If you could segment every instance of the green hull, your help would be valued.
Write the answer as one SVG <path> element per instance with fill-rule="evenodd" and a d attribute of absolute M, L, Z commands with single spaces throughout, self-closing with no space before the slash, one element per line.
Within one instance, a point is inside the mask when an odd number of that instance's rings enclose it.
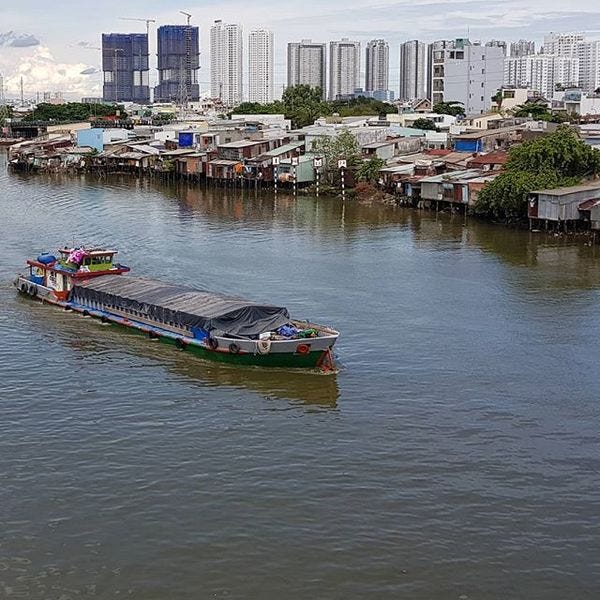
<path fill-rule="evenodd" d="M 182 352 L 207 360 L 234 365 L 288 368 L 314 369 L 319 367 L 325 351 L 316 351 L 305 354 L 277 353 L 263 355 L 246 353 L 234 354 L 227 352 L 213 351 L 205 347 L 190 343 L 182 347 L 177 344 L 177 339 L 162 335 L 158 338 L 150 338 L 147 333 L 133 326 L 122 324 L 111 320 L 107 324 L 120 330 L 147 338 L 149 342 L 157 341 L 162 344 L 170 346 Z"/>

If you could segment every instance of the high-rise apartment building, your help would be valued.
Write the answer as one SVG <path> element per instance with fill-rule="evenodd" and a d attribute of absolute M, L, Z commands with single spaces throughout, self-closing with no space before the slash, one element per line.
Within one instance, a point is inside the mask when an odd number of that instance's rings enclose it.
<path fill-rule="evenodd" d="M 255 30 L 250 32 L 248 41 L 249 55 L 249 65 L 248 84 L 249 82 L 248 98 L 250 102 L 267 103 L 272 102 L 274 97 L 274 67 L 273 32 L 264 30 Z"/>
<path fill-rule="evenodd" d="M 154 97 L 155 102 L 174 102 L 185 105 L 188 101 L 198 101 L 200 94 L 198 80 L 198 71 L 200 67 L 199 52 L 199 27 L 188 25 L 166 25 L 158 28 L 157 33 L 158 67 L 158 84 L 155 88 Z"/>
<path fill-rule="evenodd" d="M 145 104 L 150 102 L 148 34 L 123 34 L 111 33 L 102 35 L 103 99 L 108 102 L 132 101 Z"/>
<path fill-rule="evenodd" d="M 383 39 L 368 41 L 365 54 L 365 92 L 387 92 L 389 88 L 389 44 Z"/>
<path fill-rule="evenodd" d="M 428 97 L 428 59 L 427 44 L 415 40 L 402 43 L 400 47 L 400 63 L 399 98 L 403 100 L 411 101 Z"/>
<path fill-rule="evenodd" d="M 241 26 L 237 24 L 226 24 L 218 19 L 211 28 L 210 33 L 211 94 L 212 98 L 219 98 L 226 106 L 233 107 L 242 102 L 243 98 L 243 39 Z"/>
<path fill-rule="evenodd" d="M 516 42 L 511 42 L 510 47 L 510 57 L 519 57 L 531 55 L 535 54 L 535 42 L 522 39 Z"/>
<path fill-rule="evenodd" d="M 547 54 L 539 54 L 519 57 L 506 58 L 504 65 L 504 86 L 509 87 L 526 88 L 538 92 L 548 99 L 552 98 L 557 85 L 568 87 L 576 86 L 579 78 L 579 62 L 577 58 Z"/>
<path fill-rule="evenodd" d="M 582 33 L 568 34 L 560 34 L 552 33 L 544 38 L 543 53 L 547 54 L 565 57 L 574 58 L 579 61 L 579 78 L 576 83 L 583 91 L 592 92 L 600 86 L 600 41 L 596 41 L 588 40 Z"/>
<path fill-rule="evenodd" d="M 341 41 L 330 41 L 329 83 L 329 99 L 332 100 L 354 96 L 355 91 L 360 87 L 360 42 L 351 41 L 344 37 Z"/>
<path fill-rule="evenodd" d="M 288 43 L 287 64 L 287 83 L 288 87 L 302 84 L 310 86 L 314 88 L 320 88 L 324 98 L 326 93 L 326 45 L 322 43 L 313 43 L 310 39 L 305 39 L 298 43 Z"/>
<path fill-rule="evenodd" d="M 452 41 L 438 41 L 430 45 L 431 63 L 431 98 L 434 103 L 445 101 L 457 101 L 463 103 L 466 115 L 482 114 L 491 108 L 492 96 L 502 87 L 504 71 L 504 53 L 502 48 L 495 46 L 483 46 L 466 39 L 459 39 Z"/>

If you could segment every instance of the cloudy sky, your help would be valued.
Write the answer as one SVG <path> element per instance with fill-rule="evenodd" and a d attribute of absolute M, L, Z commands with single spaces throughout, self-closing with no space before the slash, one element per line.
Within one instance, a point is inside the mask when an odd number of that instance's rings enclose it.
<path fill-rule="evenodd" d="M 185 17 L 178 13 L 179 9 L 193 14 L 193 23 L 200 26 L 202 45 L 201 88 L 208 89 L 208 33 L 211 23 L 216 19 L 243 24 L 245 32 L 258 27 L 270 28 L 275 34 L 276 83 L 279 92 L 285 81 L 285 44 L 307 38 L 323 42 L 348 37 L 363 42 L 383 36 L 391 45 L 391 87 L 397 87 L 398 44 L 409 39 L 432 40 L 466 36 L 485 41 L 492 39 L 516 40 L 521 38 L 532 39 L 539 43 L 547 32 L 583 31 L 593 38 L 600 38 L 600 0 L 427 0 L 306 0 L 297 3 L 271 0 L 183 0 L 180 5 L 172 0 L 94 0 L 56 0 L 50 4 L 47 0 L 0 1 L 0 68 L 9 97 L 17 94 L 22 75 L 26 96 L 34 97 L 36 92 L 58 91 L 75 96 L 100 94 L 101 77 L 98 71 L 100 64 L 99 48 L 101 32 L 144 32 L 146 24 L 118 19 L 124 17 L 154 18 L 160 24 L 185 23 Z M 155 35 L 151 35 L 151 52 L 155 52 Z"/>

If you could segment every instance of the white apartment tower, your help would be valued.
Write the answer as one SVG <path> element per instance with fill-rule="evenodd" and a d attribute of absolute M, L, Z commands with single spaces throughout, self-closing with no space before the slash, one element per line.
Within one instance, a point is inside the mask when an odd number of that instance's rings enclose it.
<path fill-rule="evenodd" d="M 427 44 L 415 40 L 402 43 L 400 47 L 400 62 L 399 99 L 409 101 L 426 98 L 428 97 L 428 59 Z"/>
<path fill-rule="evenodd" d="M 565 56 L 559 56 L 552 54 L 539 54 L 519 57 L 507 58 L 504 64 L 504 86 L 526 88 L 539 92 L 546 98 L 551 99 L 558 84 L 564 87 L 571 87 L 576 86 L 579 79 L 579 62 L 577 58 Z"/>
<path fill-rule="evenodd" d="M 219 98 L 227 107 L 233 107 L 242 102 L 243 98 L 243 51 L 242 28 L 237 24 L 224 24 L 221 20 L 217 20 L 211 28 L 210 33 L 211 94 L 212 98 Z"/>
<path fill-rule="evenodd" d="M 587 40 L 584 35 L 580 33 L 570 34 L 560 34 L 552 33 L 544 37 L 544 44 L 543 48 L 544 54 L 554 55 L 563 57 L 576 58 L 579 62 L 579 78 L 576 83 L 584 92 L 594 92 L 600 85 L 600 41 L 595 41 Z"/>
<path fill-rule="evenodd" d="M 490 109 L 493 95 L 502 87 L 504 70 L 504 49 L 497 46 L 483 46 L 466 39 L 458 39 L 453 41 L 438 41 L 430 45 L 431 61 L 431 98 L 434 103 L 445 101 L 457 101 L 462 103 L 467 115 L 482 114 Z"/>
<path fill-rule="evenodd" d="M 344 37 L 341 41 L 334 41 L 330 42 L 329 87 L 329 99 L 332 100 L 349 96 L 353 96 L 355 92 L 360 86 L 360 42 L 351 41 Z"/>
<path fill-rule="evenodd" d="M 387 42 L 381 39 L 371 41 L 367 44 L 365 56 L 366 60 L 365 69 L 365 91 L 370 92 L 386 92 L 389 88 L 389 46 Z"/>
<path fill-rule="evenodd" d="M 296 85 L 308 85 L 314 88 L 320 88 L 325 98 L 326 90 L 326 45 L 322 43 L 313 43 L 310 39 L 305 39 L 298 43 L 288 43 L 287 70 L 287 84 L 289 88 Z"/>
<path fill-rule="evenodd" d="M 248 46 L 249 52 L 248 95 L 249 102 L 268 103 L 273 102 L 274 94 L 274 63 L 273 32 L 265 30 L 252 30 L 249 35 Z"/>

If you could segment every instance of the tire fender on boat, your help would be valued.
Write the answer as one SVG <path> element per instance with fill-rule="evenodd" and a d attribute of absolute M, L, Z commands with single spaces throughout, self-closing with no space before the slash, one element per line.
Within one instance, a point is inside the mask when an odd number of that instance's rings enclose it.
<path fill-rule="evenodd" d="M 24 294 L 28 292 L 27 285 L 24 283 L 23 282 L 20 286 L 20 291 Z"/>
<path fill-rule="evenodd" d="M 232 354 L 238 354 L 240 351 L 240 347 L 239 345 L 235 343 L 231 343 L 229 346 L 229 352 Z"/>
<path fill-rule="evenodd" d="M 175 342 L 176 347 L 182 350 L 185 350 L 187 346 L 187 343 L 181 338 L 177 338 Z"/>
<path fill-rule="evenodd" d="M 214 338 L 211 337 L 207 338 L 207 346 L 212 350 L 216 350 L 218 347 L 218 341 Z"/>
<path fill-rule="evenodd" d="M 270 353 L 271 347 L 271 340 L 260 340 L 256 342 L 256 347 L 258 354 L 265 355 Z"/>
<path fill-rule="evenodd" d="M 296 349 L 297 354 L 308 354 L 310 351 L 310 345 L 306 344 L 299 344 Z"/>
<path fill-rule="evenodd" d="M 29 288 L 29 294 L 33 297 L 35 297 L 37 294 L 37 286 L 33 285 L 32 284 Z"/>

